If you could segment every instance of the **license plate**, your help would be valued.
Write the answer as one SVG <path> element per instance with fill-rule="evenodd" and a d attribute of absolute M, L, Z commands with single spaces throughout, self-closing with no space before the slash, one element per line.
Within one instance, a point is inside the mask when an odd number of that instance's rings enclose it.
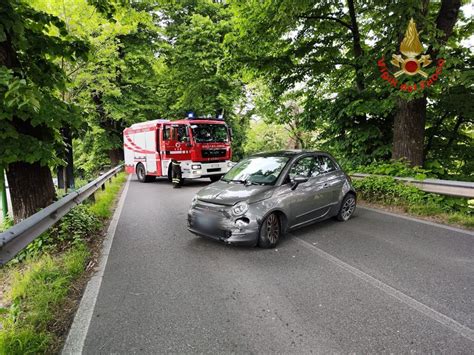
<path fill-rule="evenodd" d="M 197 216 L 196 219 L 196 224 L 200 227 L 204 229 L 213 229 L 216 225 L 216 221 L 213 219 L 207 216 Z"/>

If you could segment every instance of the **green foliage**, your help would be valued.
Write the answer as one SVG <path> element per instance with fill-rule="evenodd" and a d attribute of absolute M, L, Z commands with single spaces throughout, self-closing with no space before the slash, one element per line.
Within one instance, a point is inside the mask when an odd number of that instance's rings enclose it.
<path fill-rule="evenodd" d="M 425 179 L 429 177 L 437 178 L 439 176 L 437 171 L 434 172 L 430 170 L 417 167 L 412 167 L 406 162 L 402 160 L 397 161 L 393 161 L 387 162 L 385 161 L 377 162 L 364 166 L 348 167 L 348 171 L 355 172 L 373 174 L 393 176 L 404 177 L 412 177 L 419 180 Z"/>
<path fill-rule="evenodd" d="M 44 166 L 58 160 L 55 154 L 61 143 L 59 130 L 62 125 L 67 124 L 74 126 L 77 121 L 77 108 L 73 105 L 69 105 L 57 96 L 57 91 L 64 88 L 66 80 L 64 71 L 56 62 L 60 59 L 74 61 L 85 56 L 88 48 L 84 42 L 68 34 L 65 24 L 57 17 L 34 9 L 22 0 L 8 0 L 0 4 L 0 44 L 2 48 L 2 56 L 0 60 L 0 124 L 0 165 L 6 166 L 10 163 L 20 161 L 31 163 L 40 161 Z"/>
<path fill-rule="evenodd" d="M 275 124 L 269 125 L 262 121 L 257 122 L 252 122 L 248 130 L 247 137 L 247 141 L 244 148 L 247 155 L 264 151 L 271 151 L 285 149 L 289 142 L 289 134 L 283 127 Z"/>
<path fill-rule="evenodd" d="M 48 323 L 54 319 L 55 314 L 61 310 L 61 306 L 69 291 L 69 286 L 84 270 L 89 253 L 83 243 L 77 245 L 59 257 L 54 258 L 45 254 L 33 262 L 25 270 L 13 272 L 12 283 L 7 298 L 11 305 L 0 315 L 0 320 L 2 327 L 0 334 L 0 354 L 46 353 L 55 339 L 54 335 L 48 331 Z"/>
<path fill-rule="evenodd" d="M 392 161 L 376 161 L 370 164 L 355 166 L 352 161 L 345 161 L 344 167 L 348 171 L 353 172 L 404 177 L 412 177 L 421 180 L 428 178 L 473 181 L 474 176 L 468 175 L 452 174 L 437 161 L 430 161 L 425 164 L 425 168 L 415 167 L 411 167 L 407 162 L 402 160 L 396 161 L 390 160 Z"/>
<path fill-rule="evenodd" d="M 389 176 L 382 177 L 369 177 L 362 179 L 352 181 L 360 197 L 365 201 L 379 203 L 386 205 L 399 206 L 404 208 L 409 212 L 421 215 L 425 215 L 434 216 L 442 214 L 447 214 L 448 218 L 459 221 L 469 228 L 474 222 L 474 206 L 469 204 L 468 200 L 464 198 L 458 198 L 445 196 L 424 192 L 415 187 L 400 182 Z"/>
<path fill-rule="evenodd" d="M 234 15 L 233 22 L 236 30 L 228 34 L 226 39 L 234 59 L 241 64 L 246 82 L 263 81 L 271 95 L 263 95 L 265 106 L 272 109 L 261 112 L 261 117 L 268 121 L 280 123 L 296 121 L 298 128 L 313 132 L 315 136 L 311 146 L 328 151 L 353 165 L 365 165 L 374 161 L 389 160 L 391 156 L 393 124 L 399 98 L 410 99 L 421 96 L 420 92 L 409 93 L 393 90 L 380 79 L 376 61 L 383 56 L 388 60 L 397 51 L 400 38 L 404 33 L 408 22 L 412 16 L 421 30 L 420 35 L 426 50 L 429 46 L 447 61 L 438 82 L 422 92 L 428 96 L 426 137 L 425 144 L 426 168 L 433 171 L 433 163 L 442 166 L 447 174 L 471 175 L 474 150 L 472 128 L 473 120 L 472 76 L 473 53 L 462 43 L 473 34 L 472 22 L 461 12 L 453 32 L 447 43 L 443 43 L 442 32 L 435 27 L 441 3 L 408 1 L 394 2 L 375 1 L 371 3 L 338 1 L 296 1 L 285 0 L 265 1 L 254 0 L 230 2 Z M 400 76 L 398 80 L 412 82 L 419 77 Z M 436 68 L 433 64 L 425 70 L 431 75 Z M 354 4 L 354 14 L 350 13 L 348 4 Z M 292 106 L 299 110 L 290 110 Z"/>
<path fill-rule="evenodd" d="M 8 216 L 5 218 L 4 218 L 0 224 L 0 232 L 2 232 L 8 229 L 14 225 L 14 223 L 12 219 Z"/>

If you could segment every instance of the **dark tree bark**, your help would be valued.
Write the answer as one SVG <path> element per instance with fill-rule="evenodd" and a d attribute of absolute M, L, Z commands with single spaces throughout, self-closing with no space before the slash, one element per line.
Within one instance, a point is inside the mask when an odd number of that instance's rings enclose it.
<path fill-rule="evenodd" d="M 61 131 L 65 147 L 63 154 L 66 161 L 66 166 L 60 166 L 57 168 L 58 188 L 64 188 L 67 192 L 67 189 L 75 189 L 74 170 L 73 148 L 72 141 L 72 135 L 71 131 L 69 127 L 63 127 Z"/>
<path fill-rule="evenodd" d="M 49 167 L 42 166 L 38 163 L 15 162 L 10 164 L 6 172 L 10 190 L 14 220 L 17 223 L 37 212 L 41 209 L 49 205 L 54 201 L 56 196 L 51 174 Z"/>
<path fill-rule="evenodd" d="M 424 136 L 426 116 L 426 97 L 409 101 L 401 99 L 398 101 L 397 110 L 394 123 L 394 135 L 393 142 L 392 159 L 405 159 L 409 162 L 411 166 L 422 166 L 424 161 Z M 437 28 L 443 32 L 439 39 L 442 43 L 446 42 L 452 32 L 458 16 L 459 10 L 461 4 L 460 0 L 443 0 L 441 6 L 436 22 Z M 434 59 L 437 55 L 430 48 L 428 51 Z M 427 11 L 427 8 L 422 10 Z"/>
<path fill-rule="evenodd" d="M 403 99 L 399 99 L 398 104 L 398 109 L 395 118 L 393 137 L 393 147 L 392 158 L 397 159 L 404 158 L 408 160 L 412 166 L 420 166 L 423 164 L 424 150 L 424 135 L 426 116 L 426 97 L 409 101 Z"/>
<path fill-rule="evenodd" d="M 18 222 L 37 212 L 38 210 L 47 206 L 55 200 L 56 196 L 50 169 L 46 166 L 42 166 L 38 163 L 29 163 L 21 161 L 21 156 L 17 162 L 11 163 L 6 167 L 7 177 L 10 188 L 13 214 L 15 222 Z M 12 44 L 9 33 L 7 39 L 0 43 L 0 64 L 15 71 L 19 71 L 20 65 L 18 58 Z M 44 127 L 34 127 L 27 121 L 22 120 L 14 116 L 11 123 L 19 133 L 32 136 L 38 139 L 50 139 L 50 132 Z"/>
<path fill-rule="evenodd" d="M 436 134 L 438 133 L 441 126 L 443 122 L 447 117 L 448 113 L 443 114 L 445 115 L 440 116 L 434 124 L 433 127 L 431 134 L 429 135 L 427 144 L 424 150 L 424 156 L 425 158 L 430 151 L 432 147 L 433 141 Z"/>
<path fill-rule="evenodd" d="M 449 151 L 456 138 L 458 131 L 460 127 L 464 122 L 464 118 L 463 116 L 459 116 L 454 127 L 451 135 L 446 145 L 446 150 Z"/>
<path fill-rule="evenodd" d="M 356 63 L 355 62 L 356 78 L 356 85 L 359 92 L 363 91 L 365 86 L 364 82 L 364 78 L 363 74 L 361 70 L 362 69 L 360 63 L 358 63 L 358 59 L 363 56 L 363 51 L 361 45 L 360 36 L 354 4 L 354 0 L 348 0 L 347 2 L 348 4 L 350 17 L 351 19 L 351 24 L 350 28 L 352 33 L 353 41 L 353 46 L 354 56 Z"/>
<path fill-rule="evenodd" d="M 113 149 L 109 150 L 108 154 L 111 162 L 111 166 L 113 167 L 117 166 L 120 162 L 120 161 L 124 160 L 124 154 L 123 149 L 117 148 L 115 149 Z"/>

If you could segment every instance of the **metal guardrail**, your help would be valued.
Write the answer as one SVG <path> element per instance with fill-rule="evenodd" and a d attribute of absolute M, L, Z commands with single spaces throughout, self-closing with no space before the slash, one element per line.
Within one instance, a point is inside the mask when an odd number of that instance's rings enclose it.
<path fill-rule="evenodd" d="M 12 259 L 31 242 L 57 222 L 73 208 L 78 205 L 93 194 L 100 188 L 104 189 L 106 181 L 114 176 L 123 168 L 123 164 L 114 168 L 103 174 L 98 178 L 79 189 L 68 194 L 64 197 L 24 220 L 20 222 L 4 232 L 0 234 L 0 265 L 4 264 Z"/>
<path fill-rule="evenodd" d="M 392 177 L 395 179 L 415 186 L 421 190 L 428 192 L 440 194 L 445 195 L 469 198 L 474 198 L 474 183 L 472 182 L 455 181 L 447 180 L 429 179 L 419 180 L 409 177 Z M 350 175 L 353 179 L 360 179 L 372 176 L 376 176 L 379 177 L 388 175 L 365 174 L 361 173 L 355 173 Z"/>

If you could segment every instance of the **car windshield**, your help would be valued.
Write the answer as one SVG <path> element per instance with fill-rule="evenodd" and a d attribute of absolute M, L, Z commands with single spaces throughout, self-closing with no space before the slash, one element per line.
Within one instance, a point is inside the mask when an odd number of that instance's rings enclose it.
<path fill-rule="evenodd" d="M 234 182 L 254 184 L 270 185 L 274 184 L 285 166 L 289 159 L 288 157 L 278 156 L 270 156 L 268 157 L 252 157 L 242 160 L 236 165 L 224 176 L 222 180 L 228 182 Z"/>
<path fill-rule="evenodd" d="M 191 126 L 192 132 L 195 142 L 199 143 L 216 142 L 228 142 L 228 134 L 226 125 L 222 124 L 192 124 Z"/>

